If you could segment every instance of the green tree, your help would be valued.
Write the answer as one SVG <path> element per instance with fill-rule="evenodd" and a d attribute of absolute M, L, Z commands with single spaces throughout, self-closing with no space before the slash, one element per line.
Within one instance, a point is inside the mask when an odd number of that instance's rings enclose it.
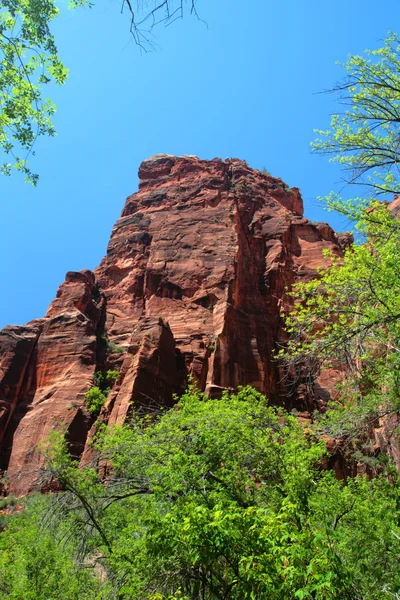
<path fill-rule="evenodd" d="M 107 585 L 102 585 L 95 571 L 82 561 L 76 560 L 77 548 L 68 533 L 68 522 L 65 521 L 50 529 L 44 525 L 48 519 L 51 502 L 49 497 L 32 496 L 25 499 L 25 509 L 11 517 L 7 526 L 0 536 L 0 596 L 5 600 L 107 600 L 111 598 Z"/>
<path fill-rule="evenodd" d="M 331 161 L 337 162 L 341 165 L 345 183 L 367 186 L 375 194 L 391 192 L 396 193 L 400 190 L 399 182 L 400 142 L 399 132 L 400 116 L 400 40 L 397 34 L 390 32 L 382 47 L 371 51 L 366 50 L 364 56 L 359 55 L 351 56 L 344 67 L 346 73 L 343 81 L 332 90 L 338 97 L 339 102 L 346 108 L 343 112 L 332 115 L 330 129 L 317 131 L 320 136 L 313 144 L 314 151 L 330 156 Z"/>
<path fill-rule="evenodd" d="M 298 284 L 292 292 L 296 300 L 295 306 L 287 321 L 290 339 L 287 351 L 283 352 L 284 359 L 293 369 L 307 364 L 307 371 L 311 386 L 320 369 L 333 366 L 343 372 L 343 382 L 334 406 L 337 412 L 339 429 L 334 432 L 353 436 L 357 430 L 361 432 L 378 423 L 382 416 L 397 412 L 400 408 L 399 368 L 400 364 L 400 223 L 383 204 L 373 203 L 367 208 L 359 208 L 357 226 L 368 241 L 346 250 L 342 259 L 326 256 L 331 263 L 330 267 L 320 272 L 319 277 L 307 283 Z"/>
<path fill-rule="evenodd" d="M 297 304 L 286 322 L 291 336 L 285 360 L 293 367 L 307 364 L 310 385 L 323 366 L 332 366 L 342 371 L 344 379 L 335 404 L 336 411 L 329 413 L 324 423 L 331 433 L 352 439 L 362 436 L 385 415 L 398 412 L 400 405 L 399 381 L 400 343 L 400 223 L 391 208 L 376 199 L 381 194 L 395 192 L 399 190 L 400 50 L 399 37 L 391 33 L 381 49 L 366 52 L 366 56 L 352 56 L 345 66 L 346 74 L 344 81 L 335 90 L 347 108 L 344 113 L 333 115 L 330 130 L 318 132 L 322 135 L 314 144 L 315 151 L 329 155 L 342 166 L 345 179 L 348 183 L 361 185 L 368 192 L 365 198 L 357 197 L 346 201 L 332 193 L 324 200 L 328 208 L 338 211 L 355 224 L 358 244 L 347 249 L 340 260 L 327 256 L 328 267 L 314 281 L 296 286 L 292 292 Z"/>
<path fill-rule="evenodd" d="M 395 475 L 391 481 L 380 476 L 373 482 L 361 477 L 346 485 L 321 468 L 326 449 L 293 416 L 267 406 L 266 399 L 254 390 L 246 388 L 233 395 L 226 394 L 219 400 L 210 400 L 192 388 L 175 407 L 158 418 L 134 419 L 130 425 L 99 433 L 96 465 L 82 469 L 72 463 L 61 439 L 53 440 L 48 450 L 48 477 L 58 480 L 65 490 L 57 498 L 53 507 L 62 507 L 59 518 L 68 520 L 71 533 L 85 542 L 87 555 L 95 563 L 99 556 L 119 600 L 209 599 L 258 600 L 289 599 L 379 599 L 387 588 L 392 593 L 400 592 L 398 535 L 399 494 Z"/>
<path fill-rule="evenodd" d="M 0 14 L 0 104 L 1 108 L 0 119 L 0 143 L 3 150 L 12 160 L 1 165 L 3 174 L 9 175 L 13 167 L 25 174 L 27 180 L 36 185 L 38 178 L 29 168 L 27 163 L 37 137 L 43 135 L 53 136 L 55 132 L 52 121 L 56 106 L 43 96 L 43 87 L 53 81 L 61 85 L 66 80 L 67 72 L 58 55 L 53 35 L 50 30 L 50 23 L 59 12 L 53 0 L 5 0 L 1 3 L 4 9 Z"/>
<path fill-rule="evenodd" d="M 3 174 L 11 175 L 13 168 L 25 175 L 25 180 L 37 186 L 38 175 L 31 170 L 28 160 L 34 152 L 35 142 L 39 136 L 55 136 L 53 118 L 56 107 L 46 96 L 46 88 L 50 83 L 63 84 L 67 80 L 68 71 L 59 57 L 55 39 L 51 31 L 51 23 L 59 13 L 58 0 L 3 0 L 0 15 L 0 146 L 7 158 L 0 167 Z M 151 44 L 150 33 L 157 24 L 171 22 L 177 18 L 182 17 L 186 1 L 182 0 L 175 5 L 169 0 L 152 0 L 148 2 L 129 0 L 122 0 L 122 9 L 127 8 L 130 16 L 130 30 L 136 43 L 146 50 Z M 80 6 L 92 6 L 90 0 L 71 0 L 69 5 L 73 8 Z M 195 0 L 190 0 L 190 12 L 196 13 Z"/>

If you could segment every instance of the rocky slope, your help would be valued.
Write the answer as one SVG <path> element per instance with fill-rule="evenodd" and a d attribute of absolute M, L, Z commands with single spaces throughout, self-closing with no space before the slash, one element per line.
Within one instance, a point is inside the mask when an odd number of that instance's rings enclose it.
<path fill-rule="evenodd" d="M 87 444 L 93 433 L 93 420 L 85 406 L 85 394 L 93 385 L 94 372 L 117 368 L 119 375 L 99 418 L 108 423 L 123 423 L 134 408 L 173 404 L 173 394 L 183 391 L 190 373 L 207 394 L 216 396 L 223 390 L 249 384 L 266 394 L 273 403 L 307 412 L 326 401 L 335 373 L 316 381 L 312 397 L 299 376 L 294 383 L 284 376 L 273 354 L 285 340 L 282 317 L 291 303 L 285 291 L 298 280 L 315 276 L 316 269 L 326 262 L 322 251 L 327 248 L 338 256 L 349 239 L 338 237 L 327 224 L 312 223 L 304 218 L 300 193 L 272 176 L 250 169 L 245 162 L 235 159 L 205 161 L 189 156 L 155 155 L 141 164 L 139 191 L 127 199 L 123 212 L 113 229 L 106 255 L 96 272 L 68 273 L 45 317 L 22 326 L 8 326 L 0 334 L 0 439 L 2 454 L 1 468 L 7 471 L 12 491 L 23 494 L 36 485 L 43 458 L 35 449 L 54 427 L 66 427 L 71 452 L 85 460 L 90 454 Z"/>

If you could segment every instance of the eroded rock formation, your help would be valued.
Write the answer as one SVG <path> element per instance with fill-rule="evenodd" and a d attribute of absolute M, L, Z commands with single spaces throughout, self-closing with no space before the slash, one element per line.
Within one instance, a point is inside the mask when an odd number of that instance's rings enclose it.
<path fill-rule="evenodd" d="M 236 159 L 203 161 L 195 157 L 156 155 L 141 164 L 139 191 L 128 198 L 120 218 L 113 229 L 106 256 L 94 272 L 68 273 L 45 317 L 22 327 L 6 327 L 0 334 L 0 419 L 3 469 L 7 469 L 12 489 L 18 493 L 26 492 L 36 484 L 42 459 L 36 448 L 52 429 L 63 426 L 67 430 L 71 452 L 80 457 L 91 452 L 85 447 L 93 432 L 93 421 L 85 406 L 85 395 L 92 385 L 94 372 L 118 369 L 119 375 L 100 416 L 104 422 L 123 423 L 138 406 L 174 403 L 173 394 L 183 391 L 190 373 L 207 394 L 217 395 L 223 390 L 249 384 L 266 394 L 272 403 L 307 412 L 327 400 L 332 377 L 321 379 L 312 402 L 304 387 L 294 386 L 283 376 L 274 354 L 285 339 L 282 315 L 290 303 L 286 290 L 298 280 L 315 276 L 316 269 L 324 263 L 323 250 L 327 248 L 338 256 L 348 240 L 339 238 L 327 224 L 315 224 L 304 218 L 302 200 L 297 188 L 290 189 L 279 179 L 249 168 L 245 162 Z"/>

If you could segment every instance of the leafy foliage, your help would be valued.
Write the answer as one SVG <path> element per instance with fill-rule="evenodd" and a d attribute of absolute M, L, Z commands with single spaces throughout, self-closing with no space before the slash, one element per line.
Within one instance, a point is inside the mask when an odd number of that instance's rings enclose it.
<path fill-rule="evenodd" d="M 93 381 L 95 385 L 103 390 L 109 389 L 115 382 L 119 375 L 119 371 L 115 370 L 109 370 L 105 374 L 101 371 L 97 371 L 93 377 Z"/>
<path fill-rule="evenodd" d="M 0 536 L 0 593 L 3 600 L 65 600 L 105 600 L 111 597 L 94 572 L 85 565 L 75 560 L 75 548 L 73 540 L 68 536 L 68 525 L 66 521 L 51 530 L 44 526 L 51 503 L 49 498 L 32 496 L 26 499 L 26 506 L 24 511 L 13 516 Z"/>
<path fill-rule="evenodd" d="M 288 330 L 292 334 L 286 359 L 291 365 L 307 364 L 310 381 L 317 374 L 322 366 L 332 366 L 344 372 L 346 380 L 340 391 L 338 408 L 342 408 L 343 427 L 354 432 L 354 426 L 365 427 L 374 423 L 380 416 L 400 409 L 399 383 L 400 295 L 400 223 L 385 207 L 376 202 L 368 208 L 358 208 L 358 228 L 369 240 L 363 244 L 346 249 L 343 259 L 331 257 L 332 266 L 320 272 L 319 279 L 297 285 L 292 293 L 297 304 L 287 320 Z"/>
<path fill-rule="evenodd" d="M 109 339 L 106 333 L 103 333 L 100 337 L 101 342 L 104 343 L 106 348 L 108 352 L 113 353 L 124 353 L 125 349 L 121 346 L 119 346 L 113 342 L 109 340 Z"/>
<path fill-rule="evenodd" d="M 51 21 L 57 16 L 58 10 L 55 0 L 3 0 L 2 4 L 3 10 L 0 14 L 0 144 L 10 161 L 3 163 L 1 169 L 3 174 L 10 175 L 13 168 L 23 173 L 27 181 L 36 186 L 39 176 L 31 171 L 28 162 L 37 138 L 44 135 L 54 136 L 55 132 L 52 120 L 55 110 L 54 104 L 45 97 L 45 88 L 49 83 L 63 84 L 67 77 L 67 70 L 59 58 L 55 41 L 50 28 Z M 79 0 L 75 4 L 86 4 L 86 0 Z"/>
<path fill-rule="evenodd" d="M 385 597 L 400 597 L 400 489 L 397 475 L 388 458 L 380 467 L 380 474 L 371 480 L 363 476 L 340 482 L 326 468 L 326 447 L 316 433 L 283 410 L 269 407 L 265 398 L 250 387 L 215 400 L 205 398 L 193 385 L 171 410 L 157 416 L 135 417 L 124 427 L 99 428 L 93 444 L 94 464 L 81 466 L 69 456 L 67 440 L 55 432 L 42 448 L 47 458 L 47 487 L 63 490 L 43 498 L 28 498 L 25 510 L 10 516 L 7 501 L 0 539 L 0 588 L 3 598 L 15 600 L 70 598 L 88 600 L 281 600 L 380 600 Z M 327 203 L 356 221 L 363 244 L 347 250 L 341 260 L 329 255 L 330 266 L 314 281 L 299 285 L 293 293 L 299 298 L 289 319 L 291 367 L 309 363 L 311 380 L 323 364 L 346 369 L 348 376 L 341 391 L 339 408 L 322 422 L 322 431 L 347 436 L 374 424 L 376 418 L 399 411 L 399 223 L 385 207 L 375 201 L 344 201 L 331 195 Z M 394 35 L 370 58 L 351 57 L 345 86 L 351 105 L 345 116 L 334 116 L 332 128 L 315 147 L 335 155 L 352 177 L 380 192 L 396 184 L 396 120 L 382 116 L 392 105 L 397 112 L 397 39 Z M 85 401 L 92 416 L 96 418 L 117 375 L 117 371 L 97 372 Z M 28 6 L 23 0 L 6 1 L 12 14 L 11 6 Z M 106 336 L 102 338 L 109 350 L 114 351 Z M 383 102 L 375 109 L 375 97 Z"/>
<path fill-rule="evenodd" d="M 153 423 L 151 418 L 135 419 L 131 425 L 104 431 L 98 435 L 96 466 L 80 469 L 70 461 L 63 439 L 54 439 L 47 453 L 50 478 L 57 478 L 65 491 L 58 495 L 53 507 L 61 522 L 68 520 L 69 529 L 82 553 L 95 564 L 98 556 L 108 573 L 108 581 L 119 599 L 165 600 L 169 598 L 213 599 L 350 598 L 379 599 L 388 585 L 393 593 L 400 591 L 398 564 L 400 547 L 396 537 L 399 533 L 399 490 L 395 479 L 358 479 L 344 484 L 320 467 L 326 449 L 290 415 L 267 406 L 265 398 L 250 388 L 241 389 L 236 395 L 225 394 L 221 400 L 209 400 L 192 387 L 176 406 Z"/>
<path fill-rule="evenodd" d="M 0 146 L 7 158 L 1 166 L 1 172 L 5 175 L 11 175 L 13 168 L 25 175 L 25 180 L 36 186 L 40 177 L 30 169 L 29 158 L 35 153 L 34 147 L 38 136 L 55 136 L 53 119 L 56 109 L 55 105 L 46 96 L 46 89 L 51 83 L 62 84 L 67 80 L 68 71 L 59 57 L 55 39 L 51 31 L 51 22 L 59 13 L 57 0 L 2 0 L 0 16 Z M 152 39 L 152 30 L 159 23 L 172 23 L 175 19 L 183 17 L 185 0 L 181 0 L 176 5 L 170 0 L 142 2 L 142 0 L 121 0 L 121 9 L 127 8 L 130 15 L 130 30 L 136 43 L 145 49 L 154 46 Z M 69 7 L 74 8 L 81 6 L 92 6 L 90 0 L 70 0 Z M 190 0 L 190 13 L 196 14 L 196 0 Z"/>
<path fill-rule="evenodd" d="M 390 32 L 382 47 L 376 50 L 366 51 L 364 56 L 356 55 L 351 57 L 345 65 L 346 75 L 343 81 L 332 91 L 339 95 L 339 100 L 346 108 L 344 112 L 333 114 L 331 121 L 330 130 L 317 130 L 321 137 L 314 142 L 313 147 L 318 152 L 330 155 L 332 161 L 338 162 L 343 168 L 345 182 L 365 185 L 375 193 L 395 192 L 399 191 L 399 167 L 400 77 L 400 40 L 397 34 Z"/>
<path fill-rule="evenodd" d="M 89 390 L 85 396 L 85 404 L 92 418 L 96 418 L 99 414 L 107 399 L 109 393 L 119 374 L 118 370 L 109 370 L 105 373 L 98 371 L 96 372 L 93 377 L 94 386 Z"/>
<path fill-rule="evenodd" d="M 295 287 L 291 294 L 296 298 L 296 306 L 286 322 L 291 336 L 285 361 L 296 370 L 300 364 L 307 364 L 310 385 L 322 366 L 332 366 L 343 373 L 343 379 L 334 408 L 323 421 L 323 426 L 331 434 L 366 442 L 367 430 L 377 425 L 381 417 L 400 410 L 399 380 L 400 344 L 400 272 L 399 268 L 400 228 L 399 220 L 382 204 L 372 197 L 346 200 L 332 193 L 325 200 L 328 210 L 336 210 L 355 224 L 359 244 L 346 250 L 343 258 L 327 256 L 331 267 L 321 271 L 318 279 Z M 390 34 L 381 49 L 366 52 L 366 56 L 352 56 L 345 66 L 347 74 L 343 82 L 335 89 L 348 110 L 332 117 L 331 130 L 318 132 L 323 136 L 314 143 L 315 150 L 328 154 L 342 165 L 345 178 L 349 183 L 362 184 L 375 194 L 399 190 L 399 140 L 400 40 L 396 34 Z"/>
<path fill-rule="evenodd" d="M 90 414 L 95 419 L 99 414 L 107 399 L 107 394 L 98 387 L 94 385 L 87 393 L 85 396 L 85 404 Z"/>

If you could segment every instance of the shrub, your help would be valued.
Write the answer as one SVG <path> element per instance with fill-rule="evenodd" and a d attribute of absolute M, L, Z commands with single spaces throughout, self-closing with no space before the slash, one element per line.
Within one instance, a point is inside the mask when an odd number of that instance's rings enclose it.
<path fill-rule="evenodd" d="M 0 537 L 0 597 L 4 600 L 104 600 L 112 597 L 106 588 L 107 583 L 103 585 L 97 573 L 92 569 L 88 569 L 86 564 L 76 559 L 79 549 L 70 535 L 69 522 L 65 520 L 59 523 L 51 520 L 52 528 L 43 526 L 49 519 L 49 510 L 52 498 L 48 496 L 30 496 L 24 499 L 25 509 L 8 518 Z"/>
<path fill-rule="evenodd" d="M 96 371 L 93 377 L 93 382 L 96 387 L 100 388 L 101 391 L 105 391 L 108 388 L 112 387 L 116 380 L 118 376 L 119 372 L 118 370 L 113 370 L 109 369 L 105 374 L 101 371 Z"/>
<path fill-rule="evenodd" d="M 85 397 L 85 403 L 88 411 L 92 417 L 92 418 L 96 418 L 99 414 L 107 399 L 107 396 L 110 390 L 108 389 L 103 391 L 98 387 L 94 385 L 87 393 Z M 107 391 L 107 395 L 103 392 Z"/>
<path fill-rule="evenodd" d="M 108 341 L 107 346 L 108 350 L 112 353 L 124 353 L 125 351 L 123 347 L 119 346 L 112 342 Z"/>
<path fill-rule="evenodd" d="M 93 376 L 93 382 L 96 387 L 101 388 L 103 387 L 104 381 L 104 375 L 102 371 L 97 371 Z"/>
<path fill-rule="evenodd" d="M 106 380 L 109 384 L 113 385 L 118 377 L 119 373 L 119 371 L 117 370 L 108 370 L 106 374 Z"/>
<path fill-rule="evenodd" d="M 106 347 L 109 352 L 114 353 L 124 353 L 125 349 L 122 347 L 109 340 L 109 339 L 106 333 L 103 333 L 100 337 L 100 342 L 102 342 Z"/>

